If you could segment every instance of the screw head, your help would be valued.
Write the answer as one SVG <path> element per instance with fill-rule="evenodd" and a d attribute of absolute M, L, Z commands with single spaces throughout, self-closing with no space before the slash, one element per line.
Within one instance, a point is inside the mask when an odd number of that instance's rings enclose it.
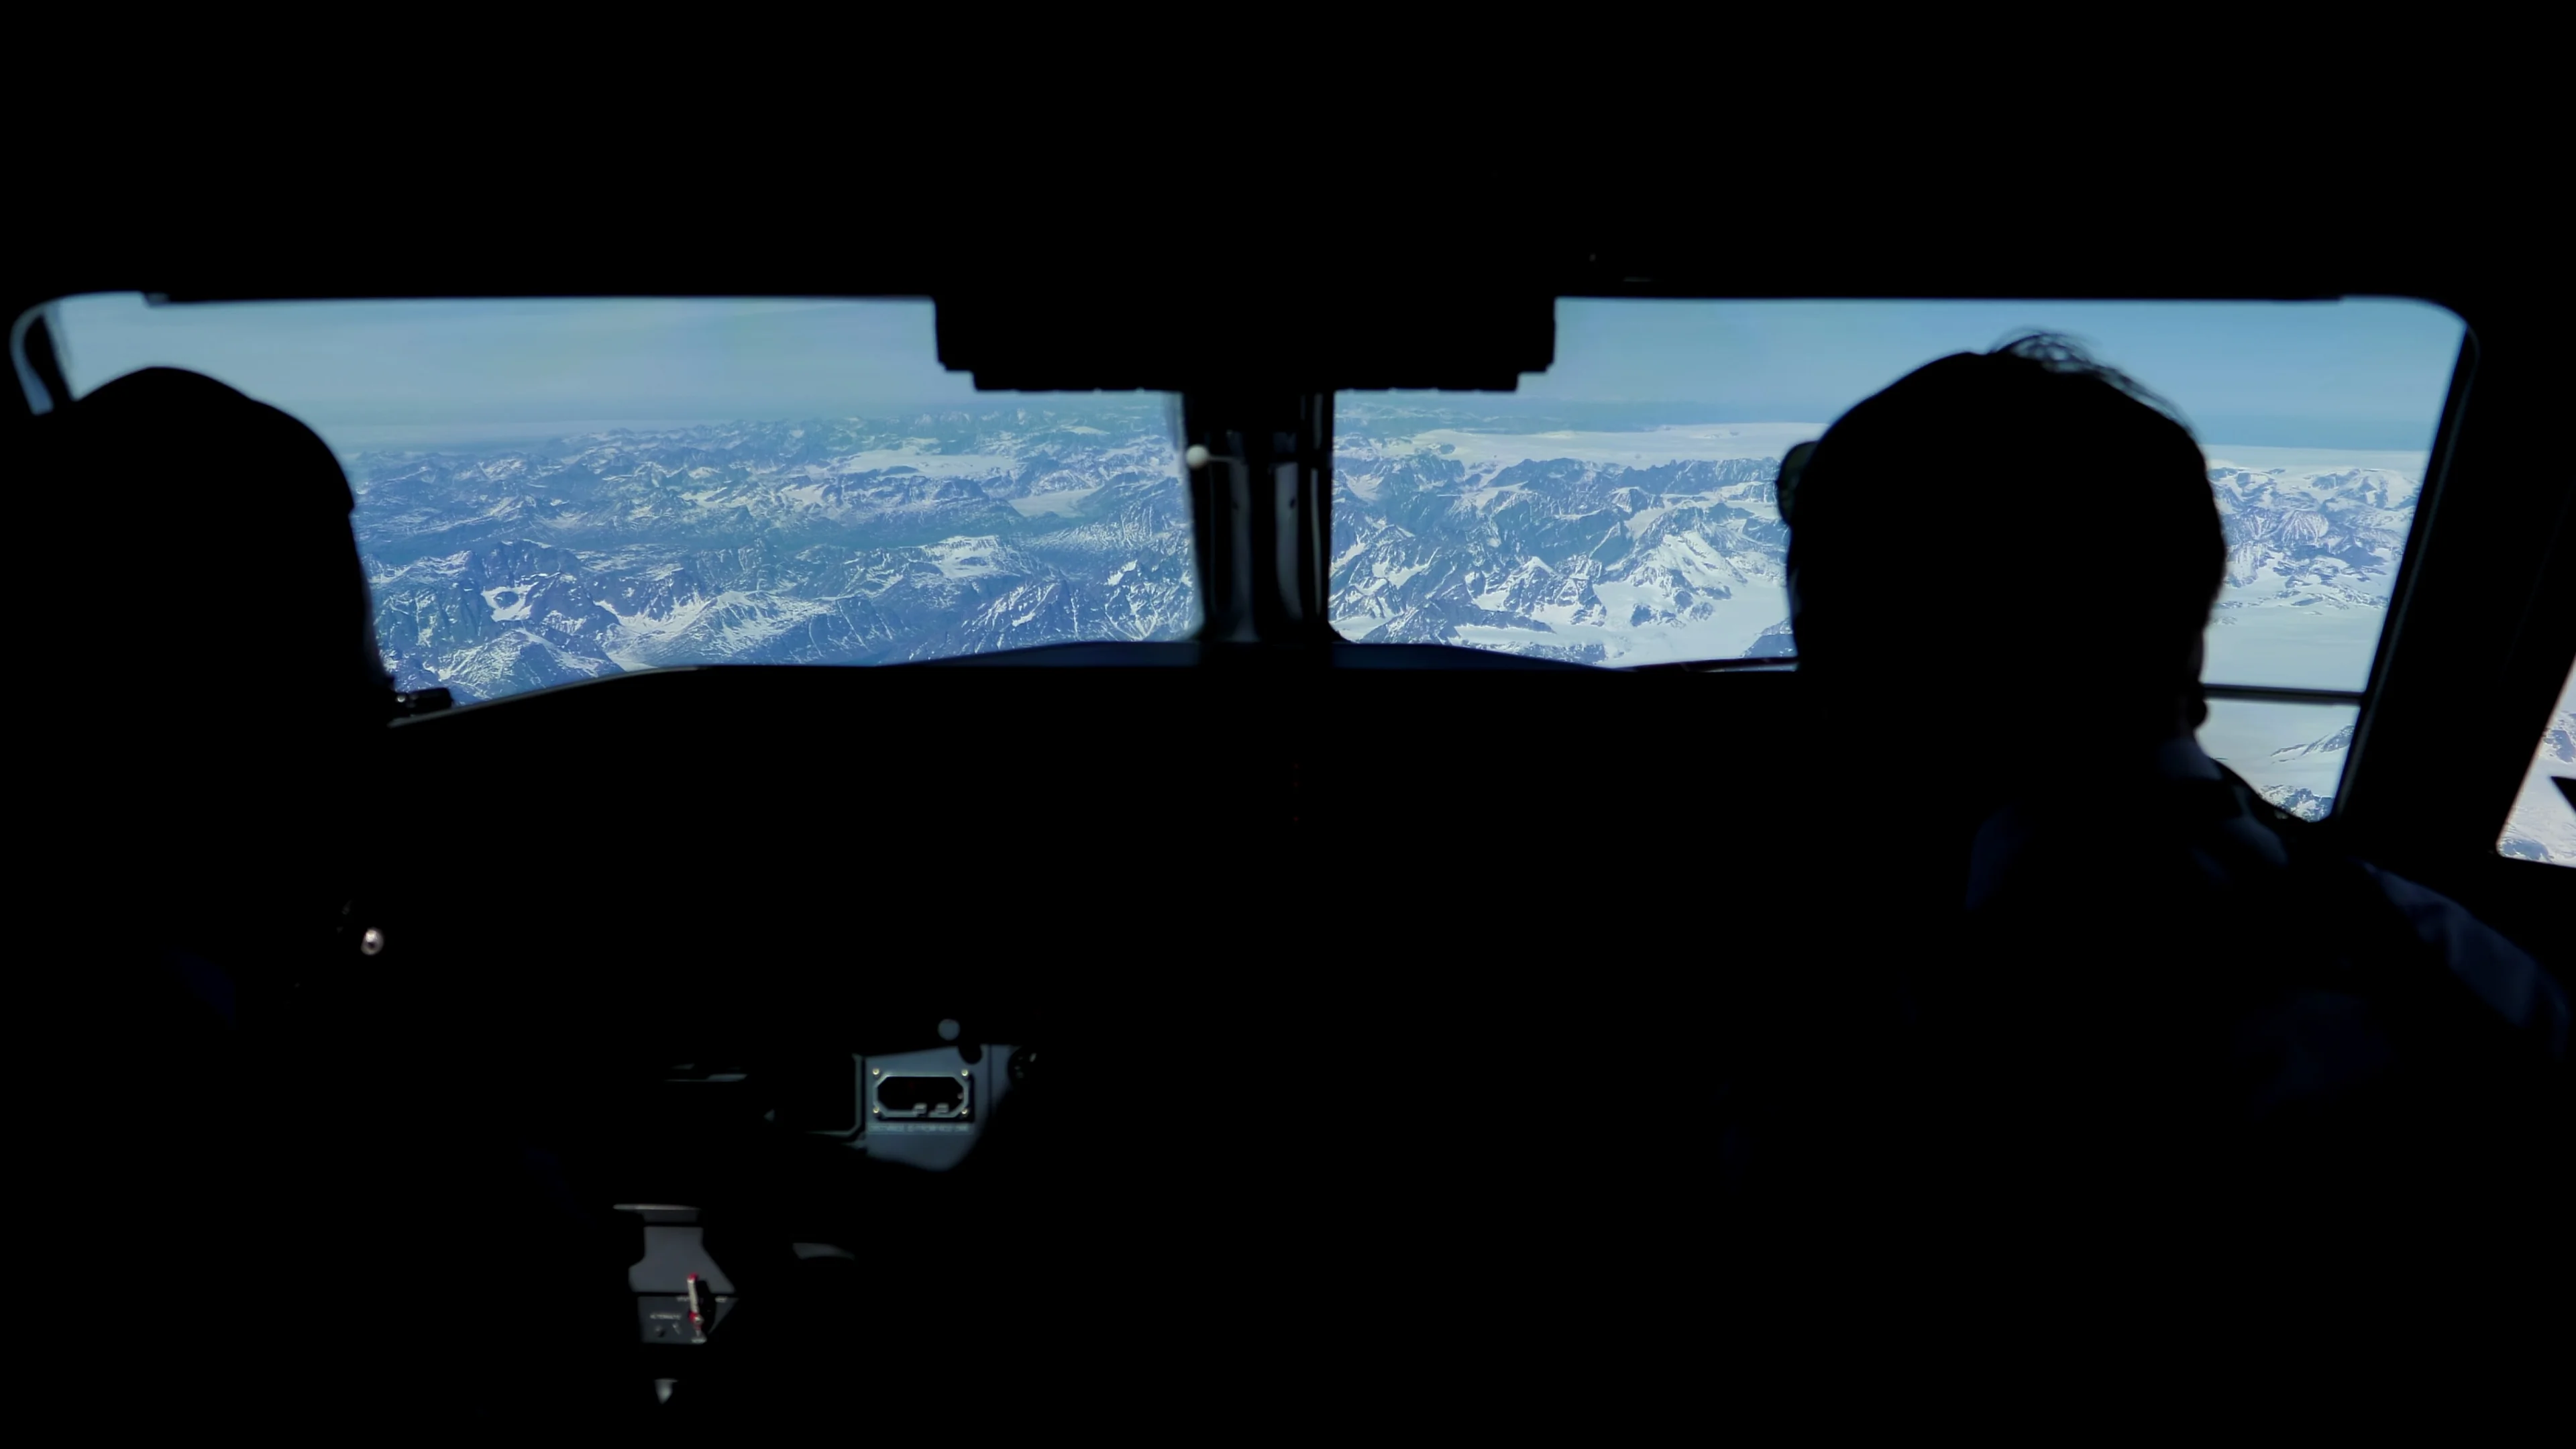
<path fill-rule="evenodd" d="M 385 936 L 381 929 L 374 927 L 365 928 L 360 938 L 359 947 L 362 954 L 372 957 L 381 953 L 385 947 Z"/>

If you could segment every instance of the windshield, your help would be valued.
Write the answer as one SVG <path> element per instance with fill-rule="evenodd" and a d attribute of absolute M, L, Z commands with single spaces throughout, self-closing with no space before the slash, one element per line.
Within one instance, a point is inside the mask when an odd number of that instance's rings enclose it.
<path fill-rule="evenodd" d="M 303 419 L 339 456 L 357 497 L 354 526 L 374 594 L 379 645 L 400 689 L 446 688 L 466 702 L 630 670 L 701 663 L 882 664 L 1076 641 L 1186 639 L 1200 624 L 1190 518 L 1172 400 L 1157 394 L 985 394 L 938 364 L 929 302 L 638 300 L 150 305 L 129 293 L 57 302 L 53 327 L 75 397 L 138 367 L 167 364 L 202 371 Z"/>
<path fill-rule="evenodd" d="M 2465 333 L 2455 314 L 2411 300 L 2274 303 L 1717 302 L 1661 299 L 1565 299 L 1558 304 L 1556 363 L 1511 394 L 1346 392 L 1337 397 L 1330 617 L 1353 641 L 1443 643 L 1611 666 L 1791 658 L 1783 527 L 1773 492 L 1782 456 L 1861 400 L 1926 362 L 2040 330 L 2067 334 L 2173 403 L 2200 439 L 2230 551 L 2226 581 L 2207 633 L 2206 683 L 2220 689 L 2326 691 L 2323 701 L 2215 700 L 2204 744 L 2296 814 L 2329 809 L 2413 525 L 2415 505 Z M 2114 540 L 2069 539 L 2057 558 L 1984 560 L 1961 530 L 1967 500 L 1926 494 L 1913 514 L 1923 540 L 1920 587 L 1927 606 L 1970 589 L 1994 596 L 1991 637 L 2009 640 L 2014 611 L 2083 610 L 2088 587 L 2115 587 L 2126 566 Z M 1921 440 L 1945 460 L 1998 455 L 2013 439 L 1959 434 Z"/>

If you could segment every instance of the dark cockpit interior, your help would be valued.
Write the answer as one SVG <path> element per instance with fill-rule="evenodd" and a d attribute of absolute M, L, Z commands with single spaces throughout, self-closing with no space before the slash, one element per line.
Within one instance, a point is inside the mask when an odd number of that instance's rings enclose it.
<path fill-rule="evenodd" d="M 2487 1294 L 2564 1320 L 2564 1022 L 2576 903 L 2576 545 L 2560 437 L 2566 341 L 2533 270 L 2460 239 L 2340 227 L 2264 248 L 2118 229 L 2046 254 L 1948 230 L 1901 249 L 1844 247 L 1823 201 L 1796 231 L 1611 228 L 1179 247 L 1094 237 L 1029 248 L 928 228 L 460 255 L 77 226 L 6 267 L 18 388 L 1 435 L 21 503 L 24 870 L 34 1263 L 73 1346 L 40 1393 L 297 1424 L 846 1422 L 903 1434 L 1297 1420 L 1594 1422 L 1696 1403 L 1740 1356 L 2027 1292 L 2135 1330 L 2196 1284 L 2204 1335 L 2253 1332 L 2210 1304 L 2297 1278 L 2294 1319 L 2419 1294 Z M 1920 621 L 1915 672 L 1863 707 L 1809 690 L 1789 612 L 1783 457 L 1911 368 L 2028 328 L 2079 333 L 2180 406 L 2206 455 L 2231 553 L 2209 640 L 2200 741 L 2301 845 L 2436 892 L 2532 963 L 2540 1066 L 2337 1150 L 2386 1168 L 2325 1189 L 2216 1164 L 2193 1076 L 2133 1077 L 2096 1117 L 2078 1059 L 2192 956 L 2324 974 L 2433 917 L 2296 894 L 2206 951 L 2177 945 L 2145 887 L 2058 933 L 1972 1040 L 2006 1071 L 1999 1112 L 2069 1098 L 2000 1168 L 1906 1105 L 1927 1076 L 1901 975 L 1976 968 L 1953 786 L 2032 731 L 1975 701 L 2050 675 L 2154 565 L 2116 524 L 2069 531 L 2040 559 L 1979 552 L 2006 438 L 1926 435 L 1918 526 L 1874 608 Z M 2107 861 L 2146 830 L 2094 755 L 2046 743 Z M 2080 457 L 2031 486 L 2087 487 Z"/>

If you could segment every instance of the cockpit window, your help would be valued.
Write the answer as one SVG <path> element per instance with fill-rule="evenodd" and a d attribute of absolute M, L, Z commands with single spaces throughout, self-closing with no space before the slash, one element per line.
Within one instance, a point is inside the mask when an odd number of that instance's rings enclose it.
<path fill-rule="evenodd" d="M 2421 302 L 2021 304 L 1856 301 L 1813 303 L 1569 298 L 1559 303 L 1556 364 L 1511 394 L 1344 393 L 1337 401 L 1331 610 L 1335 626 L 1351 640 L 1448 643 L 1615 666 L 1789 656 L 1782 525 L 1773 494 L 1781 458 L 1857 402 L 1928 360 L 2039 330 L 2070 334 L 2177 405 L 2202 442 L 2231 548 L 2227 585 L 2208 637 L 2210 683 L 2357 692 L 2365 687 L 2465 329 L 2455 315 Z M 2008 609 L 2081 609 L 2084 586 L 2118 587 L 2117 541 L 2069 539 L 2062 558 L 2009 561 L 1998 586 Z M 1963 572 L 1987 567 L 1957 528 L 1961 499 L 1919 500 L 1926 596 L 1961 587 Z M 1925 449 L 1970 457 L 2012 447 L 2011 438 L 1926 437 Z"/>
<path fill-rule="evenodd" d="M 2505 856 L 2576 867 L 2576 667 L 2572 665 L 2497 846 Z"/>
<path fill-rule="evenodd" d="M 1330 617 L 1349 640 L 1452 644 L 1610 666 L 1793 659 L 1785 580 L 1787 533 L 1775 497 L 1782 459 L 1850 407 L 1927 361 L 2041 331 L 2066 334 L 2173 403 L 2200 440 L 2229 546 L 2226 582 L 2206 636 L 2205 682 L 2219 692 L 2202 743 L 2290 812 L 2314 819 L 2330 811 L 2405 553 L 2441 414 L 2464 347 L 2456 315 L 2410 299 L 2277 303 L 1724 302 L 1569 298 L 1558 303 L 1556 363 L 1512 394 L 1347 392 L 1336 400 Z M 2015 611 L 2083 611 L 2089 590 L 2119 589 L 2132 565 L 2117 539 L 2069 537 L 2050 558 L 1980 557 L 1968 500 L 1926 492 L 1908 510 L 1922 538 L 1920 584 L 1928 615 L 1963 593 L 1987 598 L 1970 636 L 2009 648 Z M 1952 460 L 2001 455 L 2015 440 L 1961 433 L 1923 438 L 1925 452 Z M 2060 486 L 2087 486 L 2079 466 Z M 2047 509 L 2044 495 L 2012 504 Z"/>
<path fill-rule="evenodd" d="M 939 365 L 928 301 L 630 301 L 152 304 L 126 294 L 76 297 L 54 304 L 52 329 L 75 397 L 133 369 L 158 363 L 200 370 L 305 420 L 340 456 L 358 498 L 354 523 L 374 594 L 379 645 L 400 689 L 445 687 L 464 703 L 628 670 L 701 663 L 883 664 L 1075 641 L 1185 639 L 1200 626 L 1189 503 L 1178 452 L 1177 408 L 1160 394 L 985 394 Z"/>

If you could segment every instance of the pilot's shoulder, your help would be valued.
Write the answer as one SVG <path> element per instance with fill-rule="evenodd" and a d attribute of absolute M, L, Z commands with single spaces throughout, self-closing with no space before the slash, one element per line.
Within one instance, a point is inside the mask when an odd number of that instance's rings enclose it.
<path fill-rule="evenodd" d="M 2480 997 L 2519 1028 L 2544 1041 L 2553 1059 L 2564 1059 L 2570 1023 L 2570 1007 L 2564 990 L 2531 955 L 2457 902 L 2418 883 L 2365 862 L 2358 862 L 2363 872 L 2413 928 L 2417 936 L 2452 968 Z"/>

